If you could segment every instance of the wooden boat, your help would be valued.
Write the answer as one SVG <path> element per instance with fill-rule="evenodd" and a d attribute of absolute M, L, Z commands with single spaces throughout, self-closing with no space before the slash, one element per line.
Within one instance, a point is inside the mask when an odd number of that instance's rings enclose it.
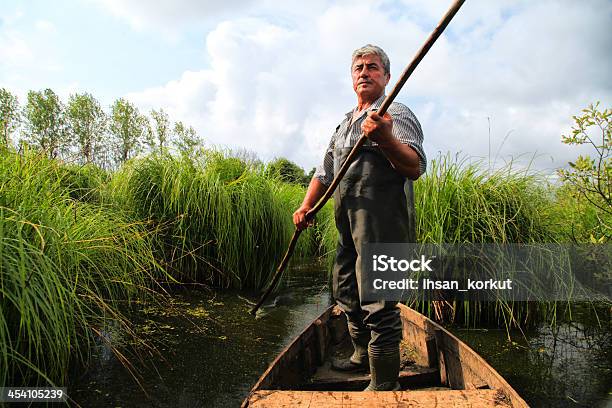
<path fill-rule="evenodd" d="M 441 326 L 414 310 L 399 304 L 403 326 L 403 340 L 401 346 L 402 364 L 399 379 L 402 391 L 376 392 L 362 392 L 369 382 L 369 374 L 341 373 L 330 369 L 331 358 L 348 357 L 352 351 L 344 314 L 336 307 L 331 307 L 312 323 L 288 346 L 277 357 L 259 379 L 241 406 L 246 408 L 279 407 L 373 407 L 382 406 L 405 407 L 508 407 L 523 408 L 528 406 L 515 390 L 481 357 L 469 347 Z"/>

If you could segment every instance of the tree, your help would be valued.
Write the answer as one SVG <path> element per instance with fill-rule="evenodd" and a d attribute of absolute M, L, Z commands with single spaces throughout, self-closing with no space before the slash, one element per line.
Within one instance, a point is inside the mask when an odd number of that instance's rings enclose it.
<path fill-rule="evenodd" d="M 170 122 L 168 114 L 162 109 L 158 110 L 160 111 L 151 110 L 150 114 L 153 121 L 153 128 L 151 134 L 149 138 L 148 143 L 154 151 L 156 150 L 162 153 L 167 146 L 166 146 L 170 131 Z"/>
<path fill-rule="evenodd" d="M 145 136 L 147 127 L 147 119 L 141 115 L 136 107 L 124 98 L 120 98 L 111 106 L 110 131 L 115 140 L 115 148 L 116 162 L 120 164 L 123 163 L 140 152 L 142 145 L 142 140 Z"/>
<path fill-rule="evenodd" d="M 0 88 L 0 127 L 1 137 L 0 144 L 4 146 L 9 146 L 11 142 L 11 135 L 17 128 L 19 124 L 19 105 L 17 97 L 5 88 Z"/>
<path fill-rule="evenodd" d="M 310 180 L 302 168 L 295 163 L 285 158 L 281 157 L 269 162 L 267 172 L 269 176 L 277 178 L 285 182 L 290 183 L 303 185 L 307 185 Z"/>
<path fill-rule="evenodd" d="M 562 169 L 558 171 L 562 180 L 572 186 L 580 197 L 584 199 L 597 209 L 599 220 L 609 232 L 612 228 L 608 223 L 612 216 L 612 144 L 611 129 L 612 109 L 608 108 L 600 110 L 598 102 L 582 110 L 582 116 L 572 116 L 575 123 L 570 136 L 562 135 L 562 142 L 569 145 L 590 145 L 594 150 L 594 157 L 579 155 L 575 162 L 569 162 L 569 169 Z"/>
<path fill-rule="evenodd" d="M 202 141 L 193 127 L 190 126 L 188 127 L 180 121 L 175 123 L 173 131 L 176 137 L 175 146 L 179 152 L 183 155 L 190 156 L 195 152 L 197 148 L 202 146 Z"/>
<path fill-rule="evenodd" d="M 308 174 L 306 178 L 307 185 L 308 184 L 309 184 L 312 179 L 313 178 L 316 171 L 316 167 L 313 167 Z"/>
<path fill-rule="evenodd" d="M 66 114 L 70 128 L 77 143 L 82 157 L 86 163 L 90 163 L 94 161 L 95 153 L 99 151 L 102 139 L 106 126 L 107 118 L 99 103 L 91 94 L 85 93 L 71 95 L 69 99 Z"/>
<path fill-rule="evenodd" d="M 27 103 L 24 109 L 24 116 L 26 120 L 26 133 L 29 142 L 46 152 L 51 159 L 57 157 L 59 153 L 67 150 L 69 141 L 64 112 L 64 108 L 59 98 L 51 89 L 48 88 L 41 92 L 33 91 L 29 91 L 27 97 Z"/>

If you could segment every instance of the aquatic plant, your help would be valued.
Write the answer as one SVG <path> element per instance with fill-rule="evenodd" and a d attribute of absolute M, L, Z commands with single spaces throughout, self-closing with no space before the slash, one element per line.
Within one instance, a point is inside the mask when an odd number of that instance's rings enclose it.
<path fill-rule="evenodd" d="M 516 170 L 509 166 L 490 172 L 485 170 L 481 163 L 457 160 L 445 155 L 431 161 L 427 174 L 415 183 L 415 202 L 417 230 L 417 241 L 424 243 L 509 243 L 556 242 L 557 238 L 551 224 L 549 215 L 553 204 L 549 192 L 536 174 Z"/>
<path fill-rule="evenodd" d="M 458 159 L 445 155 L 432 160 L 426 175 L 415 183 L 415 200 L 417 231 L 417 241 L 423 243 L 453 244 L 470 243 L 522 244 L 559 242 L 562 238 L 555 223 L 555 205 L 551 188 L 534 172 L 514 170 L 511 165 L 489 172 L 481 163 Z M 559 305 L 549 302 L 516 302 L 504 300 L 488 301 L 445 299 L 429 301 L 423 299 L 412 305 L 424 313 L 440 320 L 462 322 L 470 326 L 485 323 L 500 324 L 507 328 L 524 326 L 532 319 L 554 319 L 554 313 Z"/>
<path fill-rule="evenodd" d="M 222 151 L 204 151 L 196 160 L 185 156 L 153 155 L 131 161 L 114 175 L 109 187 L 111 202 L 129 212 L 135 220 L 150 222 L 157 238 L 158 254 L 172 274 L 180 280 L 190 280 L 215 286 L 258 289 L 264 287 L 282 256 L 290 238 L 293 228 L 291 215 L 303 198 L 305 188 L 266 177 L 262 167 Z M 314 228 L 305 233 L 297 250 L 298 255 L 305 256 L 317 255 L 320 229 Z M 329 210 L 323 214 L 323 226 L 330 215 Z"/>
<path fill-rule="evenodd" d="M 58 162 L 27 151 L 22 154 L 3 148 L 0 152 L 0 309 L 0 384 L 6 385 L 9 378 L 15 383 L 32 384 L 36 381 L 65 385 L 69 366 L 74 362 L 84 363 L 101 327 L 110 319 L 120 322 L 124 321 L 119 310 L 120 302 L 144 295 L 163 274 L 154 259 L 150 244 L 150 237 L 142 227 L 104 208 L 73 200 L 63 178 L 65 173 Z"/>

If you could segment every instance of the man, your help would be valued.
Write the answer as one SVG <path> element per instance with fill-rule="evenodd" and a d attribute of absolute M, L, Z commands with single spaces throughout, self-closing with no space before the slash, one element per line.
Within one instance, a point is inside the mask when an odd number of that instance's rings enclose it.
<path fill-rule="evenodd" d="M 398 390 L 399 386 L 397 380 L 400 362 L 399 343 L 403 332 L 397 302 L 382 301 L 366 302 L 360 299 L 360 288 L 369 282 L 362 282 L 360 256 L 364 244 L 378 242 L 406 242 L 409 229 L 404 185 L 407 179 L 416 180 L 426 169 L 426 160 L 422 145 L 422 130 L 414 114 L 405 106 L 394 102 L 382 118 L 375 111 L 383 103 L 385 87 L 390 80 L 390 64 L 387 55 L 381 48 L 369 44 L 354 51 L 351 66 L 353 88 L 357 97 L 357 106 L 347 114 L 334 133 L 321 165 L 313 176 L 302 204 L 293 215 L 294 224 L 300 229 L 308 227 L 305 217 L 324 193 L 363 131 L 368 139 L 352 163 L 334 194 L 335 216 L 339 236 L 333 274 L 333 293 L 336 301 L 346 314 L 354 352 L 348 361 L 335 362 L 333 367 L 338 370 L 371 370 L 371 380 L 366 390 L 371 391 Z"/>

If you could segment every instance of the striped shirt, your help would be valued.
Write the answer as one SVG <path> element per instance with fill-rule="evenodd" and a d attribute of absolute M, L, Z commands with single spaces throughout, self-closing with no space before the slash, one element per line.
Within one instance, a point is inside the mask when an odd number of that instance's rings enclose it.
<path fill-rule="evenodd" d="M 362 134 L 361 125 L 367 116 L 367 112 L 379 108 L 384 100 L 385 95 L 381 95 L 370 107 L 363 111 L 353 120 L 354 109 L 347 113 L 345 119 L 339 124 L 334 133 L 324 156 L 323 163 L 317 167 L 314 175 L 324 186 L 329 186 L 333 180 L 334 148 L 353 147 Z M 401 143 L 409 145 L 418 155 L 420 159 L 420 175 L 426 171 L 426 157 L 422 145 L 423 139 L 423 135 L 421 127 L 416 117 L 410 109 L 401 103 L 393 102 L 388 109 L 388 113 L 392 116 L 393 122 L 392 133 Z M 366 139 L 365 146 L 376 146 L 376 143 Z"/>

